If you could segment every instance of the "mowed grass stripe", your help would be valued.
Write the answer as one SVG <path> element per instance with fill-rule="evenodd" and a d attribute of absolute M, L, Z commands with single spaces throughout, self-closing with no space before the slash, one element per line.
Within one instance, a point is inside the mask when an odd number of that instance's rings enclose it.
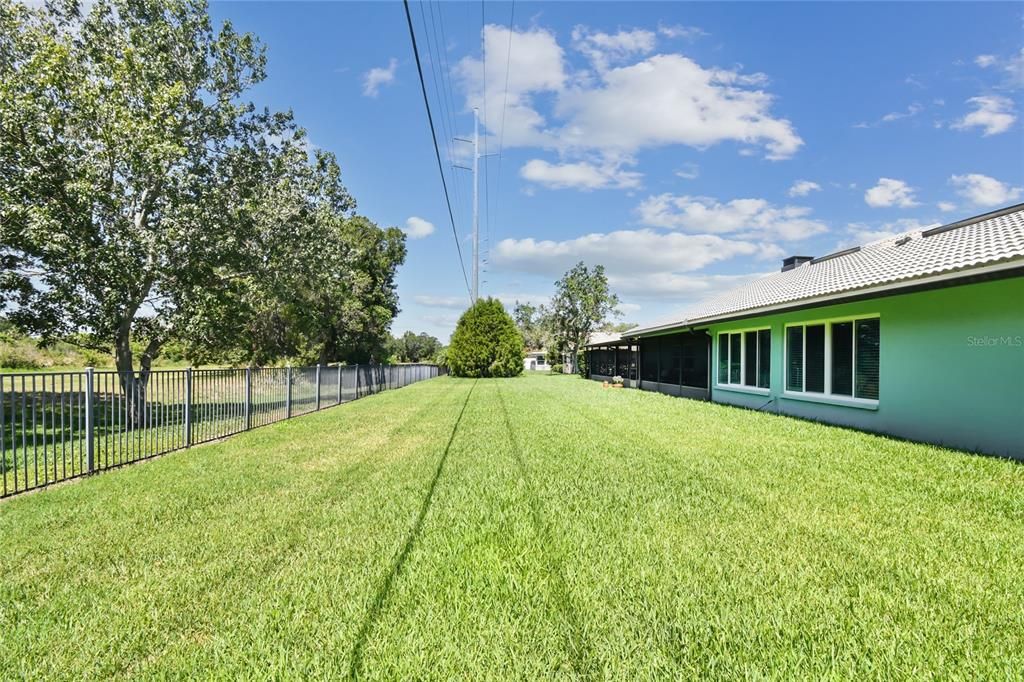
<path fill-rule="evenodd" d="M 225 591 L 222 612 L 239 611 L 226 628 L 243 633 L 241 639 L 224 638 L 203 653 L 209 660 L 198 660 L 186 641 L 168 662 L 170 669 L 186 669 L 198 677 L 206 667 L 237 669 L 269 669 L 276 676 L 342 676 L 350 665 L 350 656 L 362 617 L 371 606 L 377 575 L 385 570 L 387 560 L 403 542 L 406 530 L 415 513 L 414 500 L 418 500 L 429 479 L 428 467 L 441 440 L 423 436 L 440 423 L 445 423 L 461 398 L 457 393 L 421 393 L 406 418 L 381 420 L 380 425 L 361 417 L 353 429 L 358 439 L 344 438 L 322 458 L 308 458 L 301 463 L 314 477 L 324 479 L 325 496 L 309 496 L 296 505 L 296 518 L 275 520 L 279 527 L 301 530 L 302 538 L 262 589 L 246 591 L 248 575 L 240 575 L 238 584 Z M 349 481 L 343 468 L 333 471 L 332 462 L 354 447 L 361 452 L 358 479 Z M 240 593 L 245 593 L 239 610 L 230 603 Z M 329 439 L 337 433 L 333 429 L 322 434 Z M 301 643 L 318 642 L 314 648 Z"/>
<path fill-rule="evenodd" d="M 527 488 L 517 469 L 498 401 L 495 380 L 480 380 L 452 446 L 445 476 L 439 485 L 419 542 L 407 561 L 373 637 L 366 647 L 364 670 L 370 679 L 498 679 L 506 677 L 525 679 L 573 678 L 580 676 L 573 650 L 573 629 L 558 596 L 557 579 L 530 510 Z"/>
<path fill-rule="evenodd" d="M 531 473 L 519 442 L 516 430 L 513 428 L 499 382 L 496 386 L 496 394 L 517 470 L 525 488 L 534 524 L 543 545 L 543 550 L 548 560 L 553 579 L 553 587 L 563 613 L 571 628 L 572 634 L 570 645 L 576 671 L 587 678 L 595 677 L 595 656 L 581 614 L 574 602 L 565 577 L 563 550 L 560 540 L 562 536 L 554 536 L 543 511 L 541 501 L 535 491 Z"/>
<path fill-rule="evenodd" d="M 1024 466 L 802 421 L 628 390 L 610 390 L 572 377 L 534 376 L 477 382 L 447 378 L 432 380 L 137 466 L 0 504 L 0 677 L 101 677 L 341 678 L 354 672 L 368 679 L 963 678 L 1018 678 L 1024 655 Z"/>
<path fill-rule="evenodd" d="M 659 668 L 736 676 L 766 669 L 848 675 L 887 672 L 908 675 L 919 669 L 1009 672 L 1013 666 L 1000 654 L 1021 644 L 1022 617 L 1020 546 L 1012 537 L 1021 531 L 1021 466 L 790 419 L 629 391 L 602 390 L 598 384 L 577 381 L 569 391 L 554 378 L 534 386 L 527 401 L 518 391 L 510 410 L 536 448 L 541 488 L 562 531 L 577 534 L 579 588 L 606 605 L 593 615 L 607 642 L 633 640 L 641 654 L 625 656 L 646 671 Z M 903 487 L 902 467 L 915 471 L 925 481 Z M 559 460 L 559 441 L 575 443 L 570 461 Z M 576 407 L 572 419 L 556 407 L 569 399 Z M 946 475 L 951 460 L 961 463 L 956 477 Z M 621 556 L 620 576 L 606 570 Z M 557 471 L 561 484 L 544 486 Z M 528 404 L 529 430 L 521 415 Z"/>
<path fill-rule="evenodd" d="M 437 448 L 428 435 L 444 421 L 465 392 L 425 386 L 399 401 L 386 394 L 231 439 L 4 505 L 2 537 L 22 540 L 4 544 L 27 549 L 22 556 L 2 555 L 1 630 L 18 634 L 0 653 L 0 671 L 20 662 L 35 662 L 24 671 L 58 676 L 69 669 L 102 676 L 167 671 L 196 675 L 207 669 L 259 669 L 294 675 L 316 670 L 344 674 L 356 632 L 383 566 L 401 543 L 420 497 L 409 493 L 424 489 Z M 43 516 L 28 514 L 37 524 L 15 522 L 21 509 L 38 512 L 29 502 L 59 514 L 74 509 L 73 522 L 56 535 Z M 324 649 L 296 645 L 311 638 L 338 646 Z M 73 646 L 52 647 L 53 642 L 73 642 Z"/>
<path fill-rule="evenodd" d="M 430 507 L 437 484 L 441 476 L 453 442 L 476 384 L 475 380 L 471 385 L 456 419 L 446 444 L 438 460 L 434 473 L 415 520 L 401 548 L 384 577 L 357 636 L 350 662 L 349 675 L 357 678 L 361 668 L 363 651 L 368 637 L 377 623 L 381 610 L 385 605 L 395 580 L 400 574 L 406 558 L 415 545 L 421 531 L 425 517 Z"/>

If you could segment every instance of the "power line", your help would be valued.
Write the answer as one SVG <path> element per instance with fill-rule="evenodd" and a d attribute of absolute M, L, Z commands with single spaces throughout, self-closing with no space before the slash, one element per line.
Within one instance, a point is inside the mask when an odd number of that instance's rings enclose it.
<path fill-rule="evenodd" d="M 460 265 L 468 293 L 472 299 L 469 283 L 459 241 L 446 180 L 441 159 L 433 117 L 431 111 L 420 58 L 419 54 L 408 0 L 403 0 L 410 36 L 419 78 L 421 85 L 421 89 L 430 127 L 437 163 L 443 187 L 445 199 L 450 219 L 452 230 L 458 253 Z M 475 302 L 471 300 L 471 304 Z"/>
<path fill-rule="evenodd" d="M 515 0 L 512 0 L 509 23 L 509 34 L 506 58 L 506 73 L 504 86 L 502 110 L 499 137 L 497 180 L 496 213 L 498 210 L 498 206 L 501 200 L 501 182 L 502 174 L 503 142 L 505 126 L 505 118 L 507 110 L 507 103 L 509 84 L 513 32 L 514 26 Z M 488 250 L 488 261 L 490 256 L 489 248 Z M 488 240 L 488 248 L 490 243 Z"/>
<path fill-rule="evenodd" d="M 454 159 L 454 150 L 451 138 L 455 129 L 452 111 L 447 104 L 451 97 L 443 97 L 441 93 L 445 92 L 444 68 L 439 57 L 434 56 L 436 51 L 443 54 L 443 50 L 437 49 L 437 30 L 434 18 L 433 4 L 430 5 L 431 19 L 430 25 L 427 22 L 422 0 L 419 5 L 431 66 L 430 72 L 433 76 L 433 83 L 435 95 L 440 104 L 442 134 L 444 138 L 449 160 Z M 459 224 L 463 224 L 464 216 L 461 212 L 462 203 L 459 183 L 453 182 L 456 212 L 460 212 Z M 441 78 L 437 77 L 439 69 L 441 73 Z"/>
<path fill-rule="evenodd" d="M 485 0 L 481 0 L 481 53 L 483 77 L 483 115 L 485 131 L 490 131 L 490 123 L 487 110 L 487 89 L 488 91 L 486 56 L 486 29 Z M 485 224 L 487 255 L 488 263 L 490 255 L 490 222 L 489 164 L 485 162 L 484 167 Z M 484 143 L 484 157 L 489 156 L 487 149 L 487 142 L 488 136 L 485 132 Z"/>
<path fill-rule="evenodd" d="M 447 48 L 448 42 L 445 29 L 443 3 L 437 3 L 437 23 L 434 27 L 435 45 L 438 26 L 440 27 L 441 45 L 443 49 L 439 49 L 441 60 L 440 68 L 442 76 L 441 90 L 445 93 L 447 102 L 447 111 L 449 116 L 448 135 L 447 141 L 450 152 L 449 161 L 454 171 L 455 153 L 451 138 L 456 134 L 456 108 L 452 94 L 454 89 L 451 84 L 451 70 L 447 55 Z M 461 218 L 465 218 L 464 210 L 465 206 L 461 194 L 460 183 L 454 182 L 456 206 Z M 434 23 L 434 12 L 433 8 L 437 0 L 431 0 L 431 19 Z"/>

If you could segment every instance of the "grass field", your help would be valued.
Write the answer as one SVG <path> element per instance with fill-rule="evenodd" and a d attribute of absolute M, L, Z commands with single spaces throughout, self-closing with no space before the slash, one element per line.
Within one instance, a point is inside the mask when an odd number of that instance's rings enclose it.
<path fill-rule="evenodd" d="M 1024 668 L 1024 466 L 755 412 L 626 390 L 609 390 L 573 377 L 535 375 L 512 380 L 433 380 L 0 504 L 0 678 L 239 677 L 410 679 L 551 678 L 1018 678 Z"/>

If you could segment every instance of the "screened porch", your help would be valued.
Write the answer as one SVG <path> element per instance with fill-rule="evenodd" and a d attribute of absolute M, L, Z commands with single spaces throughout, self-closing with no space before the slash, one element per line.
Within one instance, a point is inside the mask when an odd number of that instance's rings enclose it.
<path fill-rule="evenodd" d="M 666 393 L 672 395 L 701 399 L 709 399 L 710 336 L 705 331 L 690 331 L 636 339 L 622 339 L 612 342 L 593 344 L 587 348 L 590 378 L 597 380 L 607 380 L 617 375 L 623 377 L 627 386 Z"/>

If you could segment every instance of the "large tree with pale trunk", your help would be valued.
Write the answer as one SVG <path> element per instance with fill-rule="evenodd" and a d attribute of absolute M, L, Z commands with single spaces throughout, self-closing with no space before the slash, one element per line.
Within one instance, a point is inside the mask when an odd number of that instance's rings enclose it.
<path fill-rule="evenodd" d="M 573 363 L 577 362 L 580 349 L 585 346 L 590 336 L 607 317 L 620 315 L 617 309 L 619 298 L 610 291 L 608 280 L 602 264 L 589 269 L 582 260 L 572 268 L 555 284 L 556 290 L 550 306 L 552 323 L 554 327 L 556 344 L 560 351 L 568 352 Z"/>
<path fill-rule="evenodd" d="M 373 257 L 381 248 L 347 239 L 371 228 L 377 241 L 385 234 L 366 220 L 349 215 L 355 203 L 344 187 L 333 155 L 309 151 L 310 145 L 289 114 L 260 110 L 245 99 L 246 91 L 264 78 L 265 56 L 253 35 L 237 33 L 228 22 L 214 29 L 203 0 L 98 0 L 90 4 L 58 0 L 39 6 L 0 0 L 0 259 L 3 265 L 0 293 L 10 320 L 45 343 L 64 340 L 113 354 L 127 396 L 137 402 L 143 396 L 153 360 L 169 340 L 204 349 L 232 334 L 216 324 L 230 319 L 247 281 L 261 280 L 285 289 L 287 269 L 304 268 L 306 291 L 338 310 L 338 295 L 365 285 L 360 278 L 343 272 L 346 263 Z M 325 346 L 339 343 L 337 316 L 317 329 L 314 310 L 305 311 L 303 334 Z M 404 258 L 404 241 L 386 232 L 390 262 L 379 283 L 393 299 L 393 267 Z M 344 274 L 344 282 L 309 283 L 324 272 Z M 282 309 L 279 301 L 263 301 L 265 309 Z M 265 285 L 259 292 L 270 297 L 275 292 Z"/>

